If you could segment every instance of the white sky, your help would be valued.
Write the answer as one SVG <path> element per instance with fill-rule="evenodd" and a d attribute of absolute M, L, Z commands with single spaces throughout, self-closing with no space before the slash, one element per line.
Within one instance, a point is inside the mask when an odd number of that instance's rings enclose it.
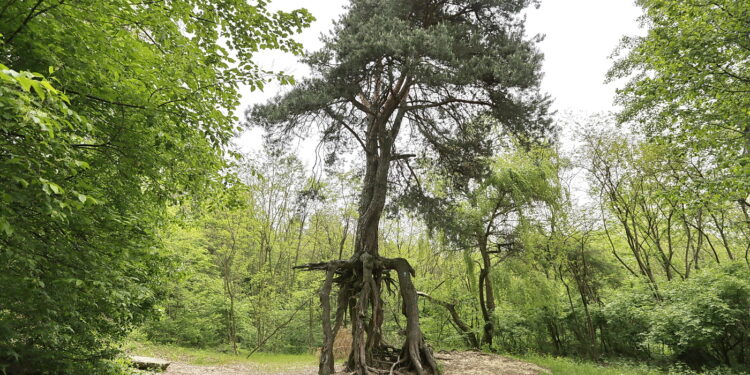
<path fill-rule="evenodd" d="M 545 74 L 541 89 L 554 97 L 554 108 L 560 112 L 589 113 L 613 110 L 613 95 L 618 84 L 605 85 L 604 81 L 606 73 L 612 65 L 610 56 L 623 36 L 641 34 L 637 20 L 642 11 L 634 4 L 634 0 L 542 0 L 541 8 L 528 10 L 527 27 L 528 34 L 545 34 L 545 39 L 539 46 L 545 56 L 543 70 Z M 289 0 L 272 0 L 272 8 L 287 10 L 303 7 L 308 9 L 317 20 L 297 38 L 307 50 L 318 50 L 321 46 L 319 35 L 328 33 L 334 20 L 343 13 L 346 0 L 323 0 L 311 1 Z M 257 54 L 256 61 L 262 68 L 290 73 L 298 79 L 309 73 L 308 69 L 293 56 L 276 52 L 263 51 Z M 265 101 L 279 92 L 279 85 L 267 85 L 264 92 L 245 92 L 237 112 L 240 118 L 249 105 Z M 260 130 L 246 132 L 235 141 L 243 151 L 258 150 L 262 142 Z M 311 165 L 314 158 L 314 142 L 299 141 L 297 153 L 306 164 Z"/>

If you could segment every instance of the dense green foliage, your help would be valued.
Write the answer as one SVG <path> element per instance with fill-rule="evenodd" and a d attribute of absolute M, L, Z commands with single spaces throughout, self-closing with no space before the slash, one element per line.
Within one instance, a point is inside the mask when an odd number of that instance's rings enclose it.
<path fill-rule="evenodd" d="M 259 346 L 268 351 L 300 353 L 315 345 L 319 339 L 318 330 L 311 331 L 311 310 L 316 308 L 313 298 L 315 291 L 314 275 L 291 270 L 296 263 L 318 259 L 324 256 L 335 257 L 341 254 L 343 245 L 351 245 L 338 232 L 338 219 L 344 216 L 346 207 L 322 207 L 318 195 L 336 195 L 337 186 L 320 186 L 302 173 L 302 166 L 296 158 L 286 156 L 273 158 L 258 157 L 246 170 L 262 170 L 265 174 L 240 174 L 249 188 L 237 192 L 229 199 L 235 203 L 215 210 L 190 224 L 172 227 L 165 241 L 173 267 L 178 272 L 169 282 L 167 295 L 160 307 L 165 319 L 149 321 L 144 330 L 148 338 L 157 342 L 199 347 L 215 347 L 227 342 L 234 351 L 238 348 L 250 349 Z M 290 318 L 294 318 L 278 337 L 275 330 Z M 291 331 L 300 333 L 291 337 L 283 334 Z M 320 312 L 314 312 L 316 322 Z M 321 236 L 324 229 L 326 237 Z"/>
<path fill-rule="evenodd" d="M 677 2 L 666 0 L 638 0 L 645 11 L 644 21 L 649 30 L 645 37 L 626 39 L 622 47 L 628 54 L 618 62 L 610 74 L 614 77 L 631 77 L 631 82 L 622 90 L 620 98 L 626 109 L 619 115 L 624 120 L 635 120 L 648 136 L 672 148 L 677 157 L 687 157 L 703 160 L 705 164 L 711 164 L 712 172 L 694 182 L 698 189 L 710 189 L 715 197 L 736 202 L 746 210 L 750 209 L 747 202 L 750 188 L 750 115 L 747 110 L 749 104 L 750 70 L 747 62 L 750 57 L 750 43 L 745 36 L 750 20 L 750 4 L 744 1 L 723 0 L 715 1 L 690 0 Z"/>
<path fill-rule="evenodd" d="M 168 2 L 7 0 L 0 3 L 0 135 L 0 192 L 0 337 L 0 368 L 11 373 L 104 373 L 104 369 L 93 370 L 115 354 L 116 341 L 151 313 L 167 263 L 159 250 L 158 232 L 166 219 L 166 205 L 191 195 L 196 202 L 205 193 L 220 187 L 228 142 L 237 128 L 233 112 L 238 103 L 238 88 L 242 83 L 260 87 L 268 77 L 248 61 L 252 54 L 262 48 L 276 48 L 298 53 L 301 46 L 289 39 L 289 34 L 310 23 L 307 12 L 270 13 L 263 2 L 254 6 L 242 1 L 172 1 Z"/>
<path fill-rule="evenodd" d="M 420 218 L 394 213 L 382 224 L 381 251 L 386 256 L 402 256 L 421 268 L 415 281 L 419 290 L 436 300 L 451 304 L 476 339 L 482 336 L 486 325 L 479 290 L 483 259 L 471 226 L 474 221 L 490 221 L 480 213 L 498 206 L 486 204 L 508 192 L 507 211 L 500 214 L 490 237 L 489 246 L 492 264 L 487 276 L 495 291 L 496 304 L 492 318 L 495 325 L 492 347 L 484 344 L 485 349 L 516 353 L 539 352 L 591 358 L 622 357 L 663 363 L 682 362 L 695 367 L 726 365 L 742 368 L 747 362 L 750 272 L 744 260 L 731 261 L 713 224 L 705 222 L 701 231 L 675 218 L 668 228 L 664 217 L 650 217 L 648 211 L 640 211 L 628 229 L 618 220 L 608 200 L 599 201 L 606 214 L 606 225 L 602 225 L 599 208 L 581 213 L 568 202 L 559 171 L 566 163 L 544 164 L 550 152 L 500 154 L 493 168 L 495 176 L 485 186 L 476 185 L 476 196 L 457 205 L 451 222 L 467 224 L 465 238 L 434 227 L 430 232 Z M 271 253 L 301 262 L 340 257 L 353 249 L 351 220 L 353 210 L 352 185 L 332 176 L 323 178 L 316 200 L 303 205 L 294 204 L 309 194 L 308 178 L 299 175 L 269 189 L 270 183 L 260 179 L 246 179 L 252 192 L 244 211 L 222 225 L 225 231 L 240 223 L 250 233 L 237 256 L 254 261 L 240 264 L 264 264 L 263 225 L 248 218 L 278 217 Z M 204 270 L 191 280 L 214 279 L 213 300 L 203 294 L 211 289 L 204 287 L 194 295 L 177 292 L 169 303 L 177 309 L 147 328 L 156 341 L 187 345 L 227 347 L 229 294 L 220 287 L 222 276 L 218 264 Z M 319 281 L 319 277 L 307 278 L 304 273 L 294 276 L 295 283 L 274 283 L 264 302 L 269 310 L 242 308 L 256 302 L 257 281 L 268 271 L 245 266 L 237 269 L 238 305 L 241 313 L 236 314 L 239 347 L 248 350 L 256 347 L 262 326 L 281 326 Z M 264 344 L 261 349 L 295 353 L 312 350 L 319 345 L 319 307 L 313 302 Z M 473 345 L 445 307 L 425 299 L 420 304 L 422 326 L 429 341 L 437 348 L 458 349 Z M 398 312 L 398 296 L 387 294 L 384 331 L 388 340 L 398 340 L 404 323 Z M 294 164 L 270 161 L 253 166 L 253 170 L 278 176 L 296 176 Z M 671 262 L 663 266 L 659 250 L 648 228 L 648 220 L 659 222 L 663 251 L 672 246 Z M 214 301 L 212 313 L 222 324 L 204 318 L 203 312 L 190 318 L 190 309 L 205 306 L 207 301 Z M 741 232 L 727 228 L 729 249 L 747 246 Z M 645 238 L 635 250 L 628 245 L 627 231 L 632 229 Z M 639 164 L 619 168 L 624 176 L 648 172 Z M 279 191 L 273 205 L 263 198 L 262 191 Z M 271 275 L 286 279 L 283 260 Z M 212 236 L 220 227 L 206 226 L 197 231 Z M 193 241 L 193 247 L 211 254 L 210 246 Z M 664 193 L 649 191 L 637 197 L 660 197 Z M 189 331 L 201 335 L 187 340 L 180 337 Z M 546 197 L 530 206 L 526 197 Z M 182 229 L 174 232 L 183 237 L 196 229 Z M 636 253 L 644 259 L 643 272 L 639 269 Z M 207 333 L 197 333 L 196 326 L 205 327 Z M 537 188 L 548 185 L 555 188 L 545 191 Z M 160 328 L 170 324 L 171 331 Z M 622 155 L 621 150 L 609 155 Z"/>

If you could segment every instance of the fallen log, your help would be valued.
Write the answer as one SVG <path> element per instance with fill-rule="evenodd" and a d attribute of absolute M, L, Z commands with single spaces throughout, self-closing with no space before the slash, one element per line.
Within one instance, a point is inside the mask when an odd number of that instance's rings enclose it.
<path fill-rule="evenodd" d="M 170 364 L 170 362 L 162 359 L 140 356 L 129 356 L 133 367 L 142 370 L 154 370 L 165 371 Z"/>

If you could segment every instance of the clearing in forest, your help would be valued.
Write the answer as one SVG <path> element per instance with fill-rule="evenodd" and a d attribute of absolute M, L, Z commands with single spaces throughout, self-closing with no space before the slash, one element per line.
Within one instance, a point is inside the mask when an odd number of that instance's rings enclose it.
<path fill-rule="evenodd" d="M 472 351 L 464 352 L 436 352 L 436 358 L 443 367 L 444 375 L 527 375 L 550 374 L 548 370 L 533 364 L 514 359 L 493 354 Z M 251 364 L 232 364 L 212 366 L 191 365 L 177 362 L 171 364 L 164 374 L 169 375 L 315 375 L 319 372 L 317 366 L 307 366 L 290 369 L 269 372 Z M 340 375 L 346 374 L 339 371 Z"/>

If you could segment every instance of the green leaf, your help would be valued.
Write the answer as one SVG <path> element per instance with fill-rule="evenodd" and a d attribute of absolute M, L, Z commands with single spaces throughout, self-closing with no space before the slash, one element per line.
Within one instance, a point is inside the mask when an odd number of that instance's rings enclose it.
<path fill-rule="evenodd" d="M 17 81 L 21 86 L 24 91 L 29 92 L 33 83 L 33 80 L 24 76 L 19 75 L 16 79 Z"/>
<path fill-rule="evenodd" d="M 27 181 L 23 178 L 17 176 L 13 176 L 13 180 L 20 184 L 21 185 L 25 188 L 29 186 L 29 182 Z"/>
<path fill-rule="evenodd" d="M 31 85 L 31 86 L 39 97 L 40 97 L 41 100 L 44 100 L 46 96 L 44 91 L 41 86 L 39 81 L 32 80 Z"/>
<path fill-rule="evenodd" d="M 48 185 L 53 194 L 62 194 L 64 191 L 60 186 L 53 182 L 48 182 Z"/>
<path fill-rule="evenodd" d="M 83 169 L 89 169 L 90 167 L 89 163 L 88 163 L 84 161 L 79 160 L 75 160 L 74 162 L 76 166 L 77 166 Z"/>
<path fill-rule="evenodd" d="M 12 235 L 14 231 L 10 223 L 5 218 L 1 217 L 0 218 L 0 230 L 5 233 L 5 235 L 9 237 L 10 236 Z"/>
<path fill-rule="evenodd" d="M 59 91 L 52 86 L 47 80 L 44 80 L 40 82 L 41 86 L 48 90 L 49 92 L 54 93 L 59 93 Z"/>

